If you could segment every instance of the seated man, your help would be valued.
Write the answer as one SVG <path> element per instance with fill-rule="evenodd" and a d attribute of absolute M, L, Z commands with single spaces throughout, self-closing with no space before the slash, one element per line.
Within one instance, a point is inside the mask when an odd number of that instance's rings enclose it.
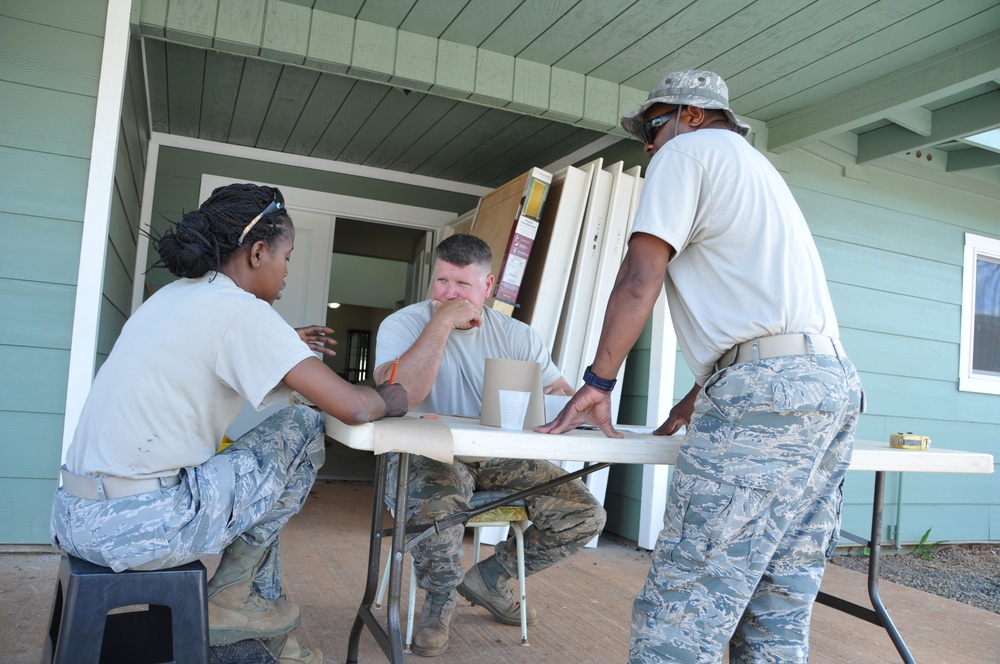
<path fill-rule="evenodd" d="M 483 306 L 494 284 L 490 246 L 474 235 L 458 234 L 443 240 L 436 249 L 430 300 L 408 306 L 384 319 L 377 335 L 375 380 L 387 381 L 397 356 L 399 360 L 395 381 L 405 386 L 413 412 L 479 417 L 486 357 L 541 362 L 545 394 L 572 394 L 572 388 L 560 374 L 539 336 L 527 325 Z M 457 610 L 455 588 L 465 598 L 489 611 L 500 623 L 520 625 L 520 607 L 507 583 L 517 572 L 514 540 L 499 543 L 491 556 L 463 574 L 461 546 L 464 528 L 456 526 L 426 540 L 413 549 L 418 585 L 428 591 L 413 637 L 413 653 L 431 657 L 446 652 L 450 624 Z M 416 454 L 411 458 L 409 521 L 426 524 L 467 508 L 475 490 L 519 491 L 564 475 L 563 471 L 548 461 L 503 459 L 445 464 Z M 575 480 L 524 500 L 532 525 L 525 533 L 525 573 L 533 574 L 578 551 L 604 528 L 606 513 L 581 480 Z M 389 459 L 389 487 L 395 484 L 398 466 L 395 454 Z M 535 621 L 535 613 L 529 610 L 528 623 Z"/>

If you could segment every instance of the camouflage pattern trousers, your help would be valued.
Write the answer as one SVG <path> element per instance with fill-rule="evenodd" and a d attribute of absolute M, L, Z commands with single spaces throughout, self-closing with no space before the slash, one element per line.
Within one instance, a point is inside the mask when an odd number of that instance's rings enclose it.
<path fill-rule="evenodd" d="M 109 500 L 86 500 L 57 489 L 51 521 L 51 534 L 55 545 L 68 553 L 118 571 L 126 569 L 161 569 L 180 565 L 223 550 L 238 537 L 255 546 L 271 548 L 255 579 L 257 592 L 267 600 L 281 597 L 280 566 L 277 547 L 280 530 L 302 507 L 325 458 L 323 417 L 306 406 L 294 406 L 278 411 L 200 466 L 180 469 L 181 482 L 172 488 Z"/>
<path fill-rule="evenodd" d="M 474 491 L 500 491 L 512 493 L 528 489 L 564 475 L 564 471 L 548 461 L 507 459 L 493 459 L 468 463 L 458 461 L 448 464 L 411 454 L 408 521 L 412 523 L 429 523 L 468 508 Z M 526 509 L 532 524 L 524 533 L 525 573 L 530 575 L 572 555 L 603 530 L 606 519 L 606 511 L 581 480 L 576 479 L 525 499 Z M 465 527 L 455 526 L 428 538 L 412 549 L 419 587 L 438 594 L 450 592 L 462 582 L 464 576 L 461 545 Z M 512 537 L 495 546 L 495 559 L 511 577 L 517 578 L 516 546 Z M 398 476 L 398 454 L 392 454 L 389 458 L 387 480 L 387 499 L 391 502 L 395 496 L 395 487 Z"/>
<path fill-rule="evenodd" d="M 731 662 L 807 662 L 811 612 L 827 560 L 838 540 L 842 485 L 850 460 L 858 414 L 863 410 L 863 392 L 851 361 L 833 356 L 809 355 L 774 358 L 736 364 L 713 375 L 700 393 L 672 479 L 662 531 L 655 546 L 647 581 L 634 603 L 629 661 L 635 664 L 655 662 L 721 662 L 727 643 Z"/>

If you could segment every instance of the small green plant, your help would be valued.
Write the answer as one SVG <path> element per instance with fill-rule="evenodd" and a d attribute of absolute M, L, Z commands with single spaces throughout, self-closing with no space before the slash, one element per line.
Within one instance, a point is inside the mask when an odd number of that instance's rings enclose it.
<path fill-rule="evenodd" d="M 931 560 L 933 549 L 939 545 L 947 543 L 947 540 L 941 540 L 931 543 L 927 543 L 932 529 L 928 529 L 923 535 L 918 543 L 912 548 L 912 553 L 926 560 Z"/>

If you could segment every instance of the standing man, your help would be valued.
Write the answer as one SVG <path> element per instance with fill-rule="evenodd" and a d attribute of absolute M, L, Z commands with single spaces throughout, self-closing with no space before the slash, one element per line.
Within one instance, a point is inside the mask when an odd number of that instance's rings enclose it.
<path fill-rule="evenodd" d="M 625 357 L 645 325 L 663 282 L 679 344 L 697 382 L 654 433 L 667 436 L 688 425 L 670 489 L 664 527 L 658 539 L 646 583 L 633 605 L 630 662 L 719 662 L 728 643 L 731 662 L 806 662 L 811 610 L 828 557 L 837 541 L 842 481 L 850 461 L 856 422 L 864 402 L 860 382 L 843 350 L 821 262 L 804 218 L 785 182 L 764 156 L 742 139 L 751 129 L 728 109 L 728 89 L 717 73 L 685 70 L 667 75 L 637 110 L 622 117 L 621 127 L 644 142 L 651 159 L 629 246 L 611 295 L 596 356 L 580 390 L 555 421 L 536 430 L 559 434 L 584 421 L 598 425 L 607 436 L 620 437 L 611 421 L 609 390 Z"/>
<path fill-rule="evenodd" d="M 377 334 L 375 378 L 385 382 L 399 357 L 395 382 L 405 386 L 413 412 L 479 417 L 486 357 L 540 362 L 545 394 L 572 394 L 572 389 L 559 372 L 540 337 L 527 325 L 483 306 L 494 285 L 491 250 L 485 242 L 473 235 L 461 234 L 448 237 L 436 247 L 430 300 L 408 306 L 385 319 Z M 458 608 L 454 591 L 490 612 L 500 623 L 520 625 L 520 606 L 507 583 L 517 572 L 515 543 L 510 539 L 497 545 L 494 554 L 463 573 L 461 547 L 464 528 L 457 525 L 420 543 L 413 551 L 418 585 L 427 591 L 421 615 L 413 634 L 413 653 L 424 656 L 438 655 L 446 651 L 450 624 Z M 548 461 L 501 459 L 446 464 L 413 454 L 410 469 L 409 521 L 426 524 L 468 508 L 475 490 L 520 491 L 564 475 L 563 471 Z M 532 526 L 525 531 L 525 574 L 533 574 L 575 553 L 603 529 L 607 513 L 579 478 L 524 500 Z M 388 486 L 395 485 L 398 466 L 396 454 L 389 461 Z M 528 606 L 528 624 L 535 622 L 535 613 Z"/>

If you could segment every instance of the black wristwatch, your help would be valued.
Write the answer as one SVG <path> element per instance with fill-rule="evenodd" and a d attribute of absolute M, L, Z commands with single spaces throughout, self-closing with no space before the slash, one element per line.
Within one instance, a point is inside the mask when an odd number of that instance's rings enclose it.
<path fill-rule="evenodd" d="M 591 370 L 592 365 L 586 368 L 583 377 L 583 382 L 602 391 L 611 392 L 617 383 L 617 379 L 608 379 L 602 378 L 594 374 Z"/>

